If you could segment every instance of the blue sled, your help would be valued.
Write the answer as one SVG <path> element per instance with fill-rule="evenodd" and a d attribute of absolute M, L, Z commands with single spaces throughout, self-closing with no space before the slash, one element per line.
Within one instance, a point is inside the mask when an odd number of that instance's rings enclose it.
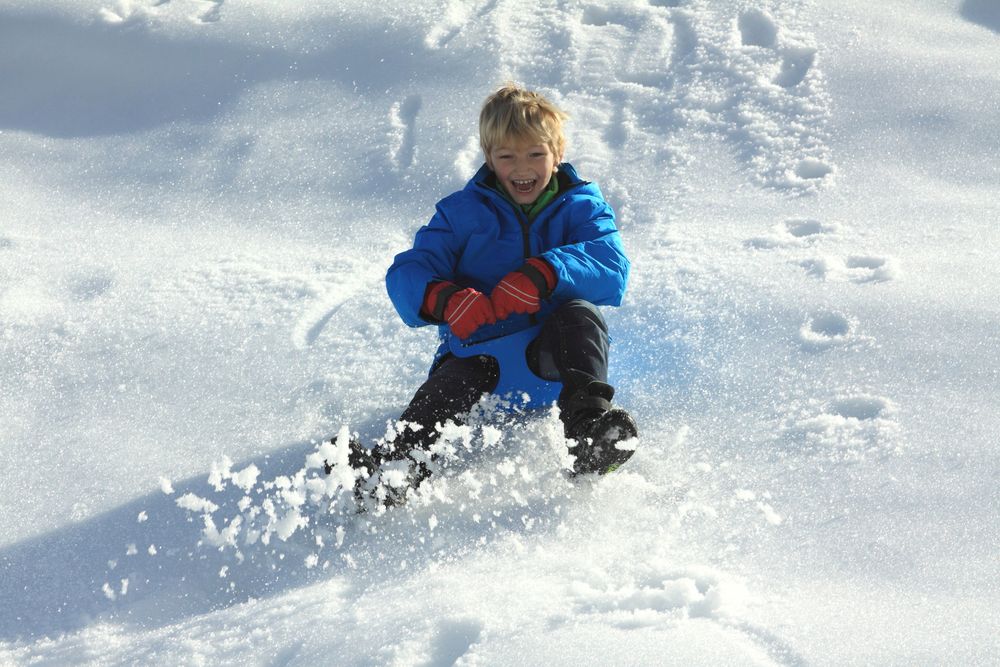
<path fill-rule="evenodd" d="M 532 372 L 527 363 L 526 353 L 528 345 L 538 336 L 541 330 L 540 325 L 505 335 L 479 341 L 463 341 L 454 336 L 449 337 L 449 351 L 457 357 L 469 357 L 479 355 L 491 356 L 498 361 L 500 369 L 500 379 L 492 394 L 511 400 L 517 405 L 522 405 L 527 408 L 547 407 L 556 401 L 562 388 L 562 382 L 545 380 Z M 528 399 L 522 404 L 522 394 L 527 394 Z"/>

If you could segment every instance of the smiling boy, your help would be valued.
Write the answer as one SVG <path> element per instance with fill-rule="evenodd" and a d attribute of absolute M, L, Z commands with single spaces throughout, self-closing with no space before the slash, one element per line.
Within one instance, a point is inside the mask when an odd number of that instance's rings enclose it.
<path fill-rule="evenodd" d="M 562 128 L 567 115 L 539 94 L 508 83 L 486 99 L 480 114 L 480 142 L 486 162 L 463 189 L 439 201 L 433 219 L 418 230 L 412 248 L 396 256 L 386 275 L 387 291 L 402 320 L 411 327 L 437 325 L 442 340 L 428 376 L 400 418 L 421 428 L 406 431 L 384 448 L 354 458 L 375 469 L 387 460 L 422 459 L 412 454 L 426 450 L 437 436 L 437 428 L 449 420 L 460 421 L 483 395 L 497 388 L 499 363 L 490 356 L 457 357 L 448 351 L 449 336 L 466 341 L 484 340 L 541 325 L 540 333 L 525 350 L 529 368 L 538 377 L 563 383 L 557 402 L 567 439 L 575 440 L 573 474 L 608 473 L 629 458 L 633 451 L 614 446 L 637 435 L 636 425 L 627 412 L 610 404 L 615 390 L 607 383 L 609 339 L 607 325 L 597 306 L 620 306 L 630 269 L 615 222 L 614 213 L 595 184 L 582 180 L 570 164 L 562 162 L 566 143 Z M 422 465 L 415 464 L 414 485 L 427 474 Z"/>

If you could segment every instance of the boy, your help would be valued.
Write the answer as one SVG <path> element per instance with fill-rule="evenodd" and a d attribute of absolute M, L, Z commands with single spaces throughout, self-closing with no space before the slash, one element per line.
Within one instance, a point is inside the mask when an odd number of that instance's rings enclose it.
<path fill-rule="evenodd" d="M 437 324 L 442 340 L 427 378 L 401 416 L 401 421 L 419 425 L 372 452 L 352 447 L 352 465 L 374 471 L 388 461 L 409 461 L 411 486 L 416 486 L 428 474 L 421 462 L 437 434 L 436 426 L 450 420 L 458 421 L 487 393 L 497 387 L 499 363 L 490 356 L 457 357 L 448 352 L 448 337 L 476 341 L 542 324 L 541 332 L 526 349 L 529 368 L 539 377 L 563 383 L 557 402 L 567 438 L 575 440 L 573 474 L 608 473 L 629 458 L 633 452 L 615 448 L 614 443 L 637 436 L 636 424 L 624 410 L 612 407 L 613 388 L 607 384 L 608 332 L 597 305 L 620 306 L 630 268 L 610 208 L 596 185 L 581 180 L 572 166 L 562 162 L 565 145 L 562 124 L 568 116 L 540 95 L 508 83 L 485 100 L 480 116 L 480 143 L 487 162 L 463 189 L 439 202 L 433 219 L 418 231 L 412 248 L 396 256 L 386 275 L 387 291 L 402 320 L 411 327 Z"/>

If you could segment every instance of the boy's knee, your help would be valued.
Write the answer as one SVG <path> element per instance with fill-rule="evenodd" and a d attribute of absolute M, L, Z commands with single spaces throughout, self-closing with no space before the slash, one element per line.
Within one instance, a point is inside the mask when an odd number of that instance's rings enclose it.
<path fill-rule="evenodd" d="M 499 364 L 495 358 L 484 355 L 479 355 L 465 358 L 448 355 L 432 372 L 428 382 L 437 385 L 438 389 L 450 392 L 476 394 L 477 400 L 480 393 L 492 391 L 497 385 L 499 378 Z"/>
<path fill-rule="evenodd" d="M 598 307 L 588 301 L 581 299 L 575 299 L 567 302 L 558 307 L 552 315 L 561 327 L 595 326 L 606 334 L 608 330 L 607 324 Z"/>

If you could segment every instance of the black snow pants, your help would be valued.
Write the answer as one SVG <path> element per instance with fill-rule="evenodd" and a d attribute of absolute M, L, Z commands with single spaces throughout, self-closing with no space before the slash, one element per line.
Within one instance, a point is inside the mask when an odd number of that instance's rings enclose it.
<path fill-rule="evenodd" d="M 584 300 L 571 300 L 555 310 L 544 323 L 538 337 L 529 345 L 526 353 L 529 369 L 544 379 L 564 383 L 558 402 L 566 420 L 566 399 L 594 382 L 607 383 L 609 342 L 607 324 L 596 306 Z M 428 447 L 436 435 L 435 425 L 451 419 L 457 421 L 475 405 L 484 393 L 491 392 L 499 381 L 499 363 L 489 355 L 461 358 L 446 354 L 433 369 L 429 377 L 417 391 L 400 419 L 419 424 L 424 427 L 416 431 L 407 430 L 405 447 Z"/>

